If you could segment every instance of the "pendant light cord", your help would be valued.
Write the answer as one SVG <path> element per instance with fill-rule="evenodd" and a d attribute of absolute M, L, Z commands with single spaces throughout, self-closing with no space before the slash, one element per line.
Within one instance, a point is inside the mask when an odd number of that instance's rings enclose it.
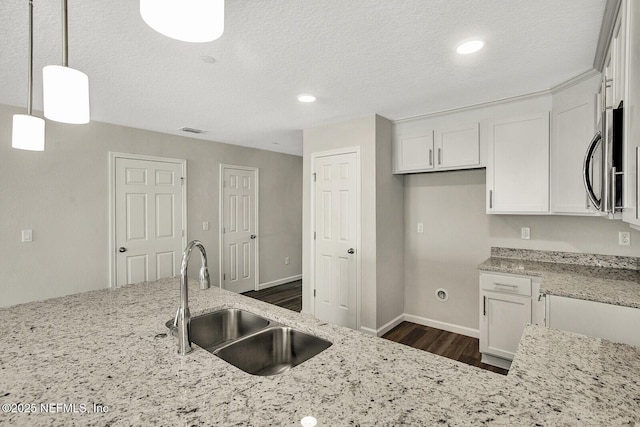
<path fill-rule="evenodd" d="M 28 95 L 27 114 L 32 116 L 32 103 L 33 81 L 33 0 L 29 0 L 29 45 L 28 68 L 29 68 L 28 75 Z"/>
<path fill-rule="evenodd" d="M 63 40 L 62 47 L 62 65 L 66 67 L 68 66 L 68 34 L 67 11 L 67 0 L 62 0 L 62 36 Z"/>

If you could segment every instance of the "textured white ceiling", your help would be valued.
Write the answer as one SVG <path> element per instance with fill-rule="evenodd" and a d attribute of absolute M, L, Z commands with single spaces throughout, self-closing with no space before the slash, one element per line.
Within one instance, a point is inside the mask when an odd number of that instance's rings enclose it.
<path fill-rule="evenodd" d="M 393 120 L 547 89 L 591 68 L 606 0 L 226 0 L 225 32 L 219 40 L 203 44 L 190 44 L 169 39 L 151 30 L 140 17 L 137 0 L 69 0 L 69 65 L 87 73 L 90 79 L 92 120 L 175 134 L 184 125 L 207 130 L 199 138 L 293 154 L 302 154 L 302 129 L 376 113 Z M 27 90 L 27 0 L 0 0 L 0 103 L 26 107 Z M 61 63 L 60 0 L 34 0 L 34 109 L 42 110 L 41 67 Z M 477 54 L 462 57 L 454 52 L 460 40 L 478 36 L 485 41 L 485 48 Z M 318 99 L 314 104 L 300 104 L 295 97 L 301 93 L 314 93 Z M 204 55 L 213 56 L 217 62 L 208 65 L 199 59 Z"/>

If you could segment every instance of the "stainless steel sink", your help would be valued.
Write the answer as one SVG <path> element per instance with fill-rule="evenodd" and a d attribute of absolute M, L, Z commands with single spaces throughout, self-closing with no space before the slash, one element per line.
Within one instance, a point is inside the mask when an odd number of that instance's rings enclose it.
<path fill-rule="evenodd" d="M 331 346 L 332 343 L 320 338 L 283 326 L 276 326 L 254 334 L 223 347 L 212 353 L 220 358 L 246 372 L 253 375 L 266 376 L 280 374 L 304 362 Z"/>
<path fill-rule="evenodd" d="M 270 321 L 264 318 L 249 312 L 239 309 L 229 308 L 197 316 L 192 318 L 190 324 L 189 340 L 202 348 L 212 352 L 216 349 L 230 342 L 251 334 L 264 328 L 270 325 Z M 173 320 L 167 322 L 167 326 L 171 329 L 173 325 Z"/>

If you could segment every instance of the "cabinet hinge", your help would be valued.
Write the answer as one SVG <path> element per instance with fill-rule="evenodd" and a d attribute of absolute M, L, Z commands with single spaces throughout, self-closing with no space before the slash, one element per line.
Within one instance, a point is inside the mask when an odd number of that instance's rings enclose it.
<path fill-rule="evenodd" d="M 313 175 L 313 179 L 315 183 L 316 181 L 316 173 L 311 174 Z"/>
<path fill-rule="evenodd" d="M 226 280 L 226 274 L 223 274 L 223 280 Z"/>
<path fill-rule="evenodd" d="M 223 227 L 223 234 L 227 233 L 226 232 L 226 227 Z"/>
<path fill-rule="evenodd" d="M 314 294 L 313 295 L 315 299 L 316 296 L 316 289 L 314 289 Z"/>
<path fill-rule="evenodd" d="M 316 233 L 314 230 L 313 237 L 315 241 L 316 239 Z"/>

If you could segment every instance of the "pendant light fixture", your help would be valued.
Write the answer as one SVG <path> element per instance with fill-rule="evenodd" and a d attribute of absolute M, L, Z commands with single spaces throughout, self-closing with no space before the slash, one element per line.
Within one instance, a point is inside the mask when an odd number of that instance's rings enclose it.
<path fill-rule="evenodd" d="M 28 95 L 27 114 L 17 114 L 13 116 L 12 139 L 12 148 L 35 151 L 43 151 L 45 139 L 45 121 L 38 117 L 32 116 L 32 98 L 33 76 L 33 5 L 32 0 L 28 0 L 29 12 L 29 32 L 28 81 Z"/>
<path fill-rule="evenodd" d="M 63 57 L 62 66 L 54 65 L 49 65 L 43 68 L 43 96 L 44 114 L 47 119 L 70 124 L 82 124 L 90 122 L 89 93 L 89 84 L 87 75 L 80 71 L 68 67 L 68 35 L 67 12 L 67 0 L 62 0 L 62 28 L 63 40 L 62 51 Z"/>
<path fill-rule="evenodd" d="M 140 0 L 140 13 L 144 21 L 153 29 L 166 36 L 177 40 L 189 42 L 208 42 L 218 39 L 224 31 L 224 0 Z"/>

